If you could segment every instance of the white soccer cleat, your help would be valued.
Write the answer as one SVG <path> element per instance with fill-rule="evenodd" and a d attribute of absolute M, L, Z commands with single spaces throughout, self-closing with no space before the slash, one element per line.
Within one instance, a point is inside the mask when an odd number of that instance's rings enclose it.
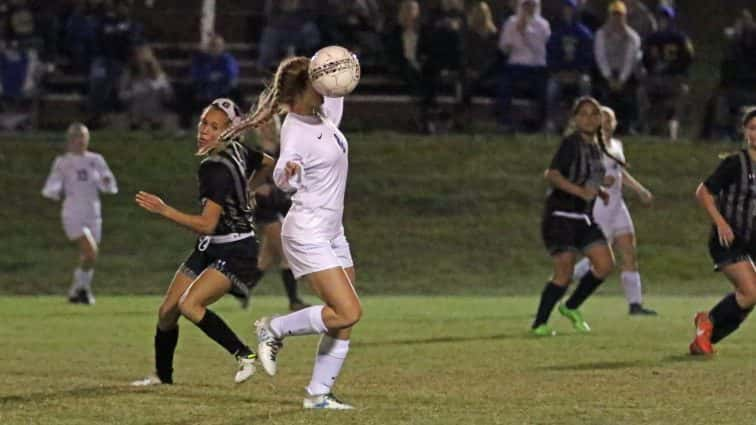
<path fill-rule="evenodd" d="M 253 353 L 243 357 L 238 357 L 239 367 L 238 371 L 235 375 L 234 380 L 237 384 L 242 383 L 248 380 L 255 373 L 256 369 L 254 362 L 257 356 Z"/>
<path fill-rule="evenodd" d="M 306 397 L 303 402 L 303 408 L 308 409 L 321 409 L 344 410 L 350 410 L 354 409 L 354 406 L 345 403 L 339 400 L 331 393 L 328 394 Z"/>
<path fill-rule="evenodd" d="M 266 373 L 271 376 L 275 375 L 277 371 L 277 356 L 283 345 L 282 339 L 275 337 L 270 329 L 270 317 L 263 317 L 255 322 L 256 332 L 258 343 L 258 350 L 259 359 Z"/>
<path fill-rule="evenodd" d="M 149 386 L 162 385 L 163 383 L 160 378 L 155 375 L 151 375 L 146 378 L 134 381 L 130 383 L 130 386 L 139 387 L 145 387 Z"/>

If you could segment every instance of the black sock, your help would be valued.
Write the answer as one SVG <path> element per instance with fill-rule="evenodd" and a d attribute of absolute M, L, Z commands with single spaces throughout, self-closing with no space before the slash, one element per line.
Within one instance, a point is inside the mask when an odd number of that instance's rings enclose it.
<path fill-rule="evenodd" d="M 172 384 L 173 360 L 175 350 L 179 334 L 178 325 L 175 328 L 167 331 L 163 331 L 158 327 L 154 336 L 155 358 L 156 371 L 157 375 L 162 382 L 168 384 Z"/>
<path fill-rule="evenodd" d="M 746 318 L 752 309 L 742 309 L 738 304 L 734 293 L 731 293 L 726 296 L 710 311 L 709 316 L 714 326 L 711 339 L 712 344 L 720 341 L 736 330 Z"/>
<path fill-rule="evenodd" d="M 535 328 L 543 324 L 547 323 L 554 306 L 563 296 L 567 290 L 567 286 L 558 286 L 552 282 L 548 282 L 542 292 L 537 312 L 536 317 L 531 328 Z"/>
<path fill-rule="evenodd" d="M 226 349 L 231 354 L 237 356 L 245 356 L 251 354 L 251 350 L 242 342 L 220 317 L 210 310 L 206 309 L 205 315 L 196 325 L 208 336 Z"/>
<path fill-rule="evenodd" d="M 297 280 L 295 278 L 291 270 L 289 269 L 281 269 L 281 275 L 282 279 L 284 288 L 286 292 L 290 304 L 301 303 L 301 301 L 298 296 Z"/>
<path fill-rule="evenodd" d="M 578 309 L 590 295 L 600 286 L 604 279 L 600 279 L 593 274 L 593 271 L 589 271 L 580 281 L 579 284 L 567 301 L 566 300 L 565 306 L 570 309 Z"/>

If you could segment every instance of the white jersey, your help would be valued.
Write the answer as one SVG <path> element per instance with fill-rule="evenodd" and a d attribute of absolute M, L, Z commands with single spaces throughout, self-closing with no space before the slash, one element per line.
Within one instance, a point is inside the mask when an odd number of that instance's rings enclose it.
<path fill-rule="evenodd" d="M 602 208 L 613 209 L 618 207 L 622 203 L 623 195 L 622 187 L 623 183 L 623 167 L 616 161 L 603 153 L 602 159 L 606 172 L 605 176 L 609 177 L 613 177 L 614 181 L 612 185 L 606 188 L 609 194 L 609 201 L 608 205 L 603 205 L 603 202 L 595 202 L 595 208 Z M 606 144 L 607 151 L 613 156 L 625 163 L 625 159 L 622 142 L 613 138 Z"/>
<path fill-rule="evenodd" d="M 305 116 L 289 113 L 285 119 L 281 129 L 281 152 L 273 173 L 274 182 L 281 189 L 288 192 L 296 191 L 292 196 L 292 207 L 286 217 L 282 231 L 282 236 L 303 240 L 331 240 L 343 232 L 342 221 L 348 169 L 348 143 L 346 138 L 338 128 L 343 112 L 343 98 L 325 98 L 322 108 L 322 116 Z M 287 162 L 293 162 L 299 165 L 300 172 L 288 179 L 285 174 Z"/>
<path fill-rule="evenodd" d="M 101 209 L 99 197 L 99 192 L 114 194 L 118 192 L 116 180 L 102 155 L 88 151 L 83 154 L 66 153 L 55 158 L 51 171 L 42 190 L 42 195 L 47 198 L 58 200 L 63 199 L 62 214 L 64 218 L 71 217 L 97 219 L 101 217 Z"/>

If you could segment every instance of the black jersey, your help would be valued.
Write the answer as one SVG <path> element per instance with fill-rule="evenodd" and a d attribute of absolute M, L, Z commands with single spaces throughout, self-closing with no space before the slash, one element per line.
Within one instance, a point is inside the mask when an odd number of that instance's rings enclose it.
<path fill-rule="evenodd" d="M 713 174 L 709 177 L 703 183 L 712 195 L 717 196 L 717 207 L 719 211 L 732 228 L 734 233 L 745 241 L 753 241 L 754 220 L 756 213 L 756 178 L 754 174 L 753 163 L 747 150 L 743 150 L 722 160 Z"/>
<path fill-rule="evenodd" d="M 574 133 L 562 140 L 557 152 L 553 158 L 549 168 L 559 171 L 566 179 L 579 186 L 590 187 L 598 189 L 602 183 L 605 173 L 605 168 L 602 162 L 602 154 L 597 144 L 584 142 L 580 134 Z M 556 188 L 551 187 L 549 191 L 546 203 L 546 211 L 560 211 L 572 213 L 592 215 L 594 201 L 587 201 L 579 197 Z"/>
<path fill-rule="evenodd" d="M 198 172 L 200 201 L 203 208 L 207 200 L 211 200 L 222 207 L 222 212 L 213 235 L 223 235 L 231 233 L 246 233 L 254 231 L 253 218 L 253 209 L 248 192 L 248 181 L 262 165 L 263 154 L 237 142 L 232 142 L 226 149 L 213 154 L 202 160 Z"/>

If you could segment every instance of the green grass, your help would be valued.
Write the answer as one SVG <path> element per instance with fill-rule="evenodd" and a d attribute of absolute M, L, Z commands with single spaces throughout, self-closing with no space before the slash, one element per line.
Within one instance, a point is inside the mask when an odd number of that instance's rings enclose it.
<path fill-rule="evenodd" d="M 583 312 L 595 331 L 588 335 L 576 335 L 557 313 L 550 322 L 561 334 L 554 338 L 536 339 L 526 334 L 536 302 L 535 297 L 364 297 L 365 316 L 354 332 L 350 354 L 336 388 L 337 395 L 359 407 L 355 412 L 303 412 L 300 407 L 303 389 L 309 380 L 316 337 L 289 338 L 281 354 L 278 375 L 272 379 L 261 371 L 245 384 L 234 385 L 235 362 L 224 351 L 193 326 L 183 320 L 175 365 L 176 386 L 144 389 L 129 388 L 127 383 L 152 371 L 152 340 L 158 296 L 99 297 L 94 307 L 70 306 L 60 297 L 0 297 L 0 359 L 1 363 L 0 422 L 4 425 L 27 424 L 312 424 L 561 424 L 744 424 L 756 415 L 756 405 L 750 396 L 756 371 L 753 324 L 746 323 L 740 331 L 719 345 L 719 353 L 711 360 L 692 359 L 685 354 L 693 332 L 691 320 L 694 311 L 712 306 L 716 297 L 650 297 L 647 304 L 661 311 L 658 318 L 629 318 L 619 297 L 598 297 L 588 300 Z M 214 308 L 251 343 L 251 319 L 284 308 L 283 297 L 256 298 L 252 313 L 241 311 L 231 299 L 224 299 Z"/>
<path fill-rule="evenodd" d="M 351 132 L 351 169 L 346 205 L 345 225 L 356 262 L 360 292 L 374 294 L 534 294 L 550 274 L 550 263 L 540 240 L 539 223 L 546 187 L 541 176 L 556 148 L 557 138 L 531 137 L 504 138 L 496 135 L 425 137 L 384 132 L 364 134 Z M 103 197 L 104 237 L 94 283 L 98 294 L 159 294 L 192 246 L 192 234 L 135 207 L 132 195 L 140 189 L 156 192 L 171 204 L 188 211 L 196 210 L 196 162 L 190 140 L 137 133 L 95 133 L 91 148 L 104 154 L 119 180 L 121 194 Z M 703 212 L 696 206 L 692 195 L 699 181 L 714 169 L 719 151 L 733 150 L 733 145 L 671 144 L 653 139 L 632 139 L 625 142 L 632 173 L 651 188 L 658 200 L 653 209 L 642 208 L 630 197 L 639 238 L 639 254 L 646 287 L 653 294 L 708 294 L 721 292 L 722 284 L 710 284 L 720 278 L 713 274 L 705 245 L 709 226 Z M 63 293 L 67 287 L 77 253 L 61 232 L 58 206 L 38 195 L 54 155 L 61 149 L 60 135 L 0 137 L 0 183 L 3 189 L 2 219 L 4 252 L 0 259 L 0 293 L 13 294 Z M 268 283 L 261 285 L 260 293 L 275 294 L 280 286 L 267 276 Z"/>

